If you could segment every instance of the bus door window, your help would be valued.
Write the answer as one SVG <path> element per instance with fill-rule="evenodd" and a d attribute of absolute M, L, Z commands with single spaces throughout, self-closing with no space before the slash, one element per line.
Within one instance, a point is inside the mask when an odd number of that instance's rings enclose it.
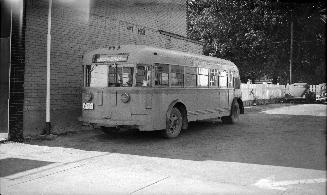
<path fill-rule="evenodd" d="M 137 87 L 146 86 L 151 86 L 151 67 L 152 66 L 148 65 L 139 64 L 138 66 L 137 64 L 136 79 L 136 85 Z"/>
<path fill-rule="evenodd" d="M 210 73 L 209 84 L 210 87 L 218 87 L 218 70 L 216 69 L 210 69 Z"/>
<path fill-rule="evenodd" d="M 219 87 L 227 87 L 227 72 L 225 71 L 221 71 L 219 74 Z"/>
<path fill-rule="evenodd" d="M 169 86 L 169 65 L 167 64 L 156 64 L 155 67 L 155 86 Z"/>
<path fill-rule="evenodd" d="M 171 86 L 176 87 L 176 86 L 181 87 L 183 87 L 184 83 L 184 70 L 182 66 L 176 65 L 171 65 L 171 71 L 170 75 L 171 81 L 170 79 L 171 83 Z"/>
<path fill-rule="evenodd" d="M 197 72 L 195 67 L 185 67 L 185 84 L 184 82 L 185 87 L 196 87 L 197 79 Z"/>
<path fill-rule="evenodd" d="M 208 87 L 209 77 L 209 69 L 205 68 L 198 68 L 198 86 L 201 87 Z"/>

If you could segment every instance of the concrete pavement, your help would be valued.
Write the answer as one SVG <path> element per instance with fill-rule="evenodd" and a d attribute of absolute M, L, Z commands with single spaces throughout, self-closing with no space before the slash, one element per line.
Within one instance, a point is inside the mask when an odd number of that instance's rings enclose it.
<path fill-rule="evenodd" d="M 50 162 L 39 167 L 0 177 L 0 194 L 325 194 L 326 188 L 326 171 L 277 166 L 217 161 L 198 161 L 173 159 L 93 151 L 87 151 L 69 148 L 41 146 L 17 143 L 0 144 L 0 162 L 10 158 L 16 160 L 20 159 Z"/>

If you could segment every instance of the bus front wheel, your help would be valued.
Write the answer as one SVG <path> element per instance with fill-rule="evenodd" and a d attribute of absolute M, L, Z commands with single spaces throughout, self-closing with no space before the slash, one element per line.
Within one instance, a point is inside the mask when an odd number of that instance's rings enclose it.
<path fill-rule="evenodd" d="M 183 121 L 182 115 L 179 109 L 175 107 L 173 107 L 170 113 L 169 117 L 167 117 L 166 125 L 166 129 L 162 131 L 162 135 L 167 138 L 173 138 L 177 137 L 180 133 L 182 129 L 182 125 Z"/>
<path fill-rule="evenodd" d="M 222 122 L 225 124 L 232 124 L 238 121 L 239 119 L 240 114 L 240 110 L 239 105 L 237 101 L 234 101 L 232 105 L 231 112 L 230 116 L 226 116 L 222 117 Z"/>

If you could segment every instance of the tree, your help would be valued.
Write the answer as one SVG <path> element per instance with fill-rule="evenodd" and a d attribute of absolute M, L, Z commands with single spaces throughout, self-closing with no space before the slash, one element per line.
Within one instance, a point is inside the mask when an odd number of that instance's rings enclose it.
<path fill-rule="evenodd" d="M 265 76 L 272 78 L 274 82 L 286 83 L 289 75 L 290 29 L 290 22 L 294 21 L 294 34 L 295 44 L 293 56 L 294 56 L 294 73 L 297 80 L 307 81 L 311 83 L 324 81 L 323 74 L 318 78 L 313 76 L 313 72 L 319 67 L 325 67 L 325 31 L 322 11 L 324 7 L 321 3 L 300 4 L 254 0 L 243 1 L 231 0 L 205 0 L 197 1 L 193 0 L 188 2 L 189 6 L 189 23 L 188 27 L 190 38 L 204 42 L 204 54 L 232 60 L 239 67 L 242 81 L 249 79 L 255 80 Z"/>

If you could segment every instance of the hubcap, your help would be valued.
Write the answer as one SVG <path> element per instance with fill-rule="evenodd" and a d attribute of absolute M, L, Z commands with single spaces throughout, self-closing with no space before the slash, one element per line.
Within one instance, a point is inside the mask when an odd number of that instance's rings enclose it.
<path fill-rule="evenodd" d="M 180 121 L 177 115 L 173 114 L 172 114 L 169 120 L 170 122 L 169 127 L 170 133 L 175 133 L 175 132 L 177 129 L 180 123 Z"/>

